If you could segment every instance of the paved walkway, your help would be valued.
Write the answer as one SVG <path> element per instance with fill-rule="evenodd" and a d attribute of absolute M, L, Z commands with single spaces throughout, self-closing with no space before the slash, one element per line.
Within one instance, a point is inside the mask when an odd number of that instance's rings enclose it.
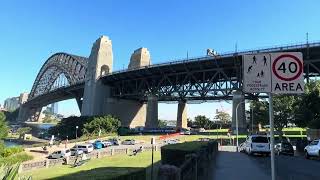
<path fill-rule="evenodd" d="M 216 180 L 269 180 L 271 179 L 270 175 L 266 174 L 266 172 L 263 172 L 259 167 L 255 165 L 251 159 L 250 161 L 250 157 L 245 154 L 241 153 L 233 152 L 220 151 L 216 159 L 216 163 L 213 171 L 213 179 Z"/>

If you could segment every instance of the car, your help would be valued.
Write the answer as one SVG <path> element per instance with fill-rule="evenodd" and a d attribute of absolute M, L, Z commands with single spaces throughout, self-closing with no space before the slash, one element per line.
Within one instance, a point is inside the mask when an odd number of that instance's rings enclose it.
<path fill-rule="evenodd" d="M 93 145 L 91 144 L 80 144 L 76 145 L 72 148 L 78 149 L 76 150 L 81 150 L 85 153 L 89 153 L 93 151 L 94 149 Z"/>
<path fill-rule="evenodd" d="M 284 154 L 282 155 L 287 155 L 294 156 L 294 150 L 292 145 L 290 144 L 292 143 L 286 142 L 280 142 L 276 144 L 275 145 L 275 154 L 279 155 Z"/>
<path fill-rule="evenodd" d="M 135 140 L 131 139 L 127 139 L 121 142 L 123 143 L 121 144 L 126 145 L 135 145 Z"/>
<path fill-rule="evenodd" d="M 240 144 L 239 147 L 239 152 L 245 152 L 246 142 L 244 142 Z"/>
<path fill-rule="evenodd" d="M 120 144 L 120 140 L 116 138 L 112 138 L 107 140 L 113 144 L 111 145 L 119 145 Z"/>
<path fill-rule="evenodd" d="M 96 149 L 101 149 L 105 146 L 104 145 L 101 141 L 96 141 L 93 143 L 92 144 L 95 150 Z"/>
<path fill-rule="evenodd" d="M 320 139 L 316 139 L 318 140 L 314 140 L 308 145 L 304 148 L 305 156 L 308 160 L 311 156 L 320 157 Z"/>
<path fill-rule="evenodd" d="M 268 135 L 252 135 L 248 136 L 245 142 L 245 152 L 250 155 L 257 154 L 255 153 L 269 155 L 270 153 L 270 145 L 269 140 L 267 136 Z"/>
<path fill-rule="evenodd" d="M 50 154 L 48 158 L 53 159 L 65 158 L 71 156 L 71 151 L 68 149 L 63 150 L 55 151 L 51 154 Z"/>
<path fill-rule="evenodd" d="M 179 142 L 177 140 L 173 139 L 167 139 L 169 140 L 165 140 L 164 143 L 167 144 L 176 144 Z"/>
<path fill-rule="evenodd" d="M 83 154 L 83 152 L 84 151 L 80 150 L 73 148 L 72 148 L 70 149 L 71 155 L 71 156 L 75 156 Z"/>

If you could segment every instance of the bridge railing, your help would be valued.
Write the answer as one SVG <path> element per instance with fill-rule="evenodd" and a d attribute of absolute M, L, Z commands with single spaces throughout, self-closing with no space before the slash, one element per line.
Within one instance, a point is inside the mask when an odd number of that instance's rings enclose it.
<path fill-rule="evenodd" d="M 314 47 L 319 47 L 320 45 L 320 41 L 312 41 L 308 43 L 295 43 L 283 45 L 274 46 L 270 47 L 265 47 L 257 49 L 249 49 L 238 52 L 233 51 L 225 52 L 216 56 L 202 56 L 194 57 L 190 58 L 172 59 L 171 60 L 166 62 L 149 65 L 131 69 L 124 69 L 112 72 L 112 73 L 103 76 L 108 76 L 110 75 L 117 74 L 125 72 L 133 71 L 141 69 L 156 67 L 158 67 L 168 65 L 177 64 L 185 62 L 199 61 L 206 60 L 222 58 L 235 56 L 236 55 L 240 55 L 257 53 L 266 52 L 271 52 L 278 51 L 295 49 L 299 48 Z"/>

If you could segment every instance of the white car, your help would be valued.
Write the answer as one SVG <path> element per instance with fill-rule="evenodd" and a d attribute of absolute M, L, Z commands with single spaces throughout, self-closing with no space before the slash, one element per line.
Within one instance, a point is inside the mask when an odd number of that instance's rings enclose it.
<path fill-rule="evenodd" d="M 53 153 L 49 155 L 49 158 L 55 159 L 64 158 L 71 156 L 71 151 L 69 149 L 65 149 L 65 150 L 54 151 Z"/>
<path fill-rule="evenodd" d="M 311 156 L 316 156 L 320 157 L 320 139 L 316 140 L 313 140 L 309 145 L 304 148 L 305 156 L 307 159 Z"/>
<path fill-rule="evenodd" d="M 121 144 L 126 145 L 135 145 L 135 140 L 131 139 L 128 139 L 121 142 L 123 143 Z"/>
<path fill-rule="evenodd" d="M 177 140 L 171 139 L 167 139 L 169 140 L 165 140 L 164 143 L 167 144 L 177 144 L 179 142 Z"/>
<path fill-rule="evenodd" d="M 268 137 L 265 135 L 251 135 L 247 137 L 245 144 L 245 152 L 250 155 L 252 155 L 256 153 L 269 155 L 271 151 L 270 149 L 270 145 Z"/>
<path fill-rule="evenodd" d="M 79 149 L 71 148 L 70 150 L 71 152 L 71 156 L 75 156 L 83 154 L 83 151 Z"/>
<path fill-rule="evenodd" d="M 72 148 L 79 150 L 81 150 L 85 153 L 89 153 L 93 151 L 94 149 L 93 145 L 91 144 L 79 144 L 77 145 L 76 145 Z"/>

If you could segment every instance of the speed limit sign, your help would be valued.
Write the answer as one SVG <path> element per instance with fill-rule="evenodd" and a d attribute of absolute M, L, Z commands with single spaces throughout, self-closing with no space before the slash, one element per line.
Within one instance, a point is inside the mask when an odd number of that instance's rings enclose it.
<path fill-rule="evenodd" d="M 287 53 L 271 53 L 271 65 L 272 73 L 271 71 L 272 81 L 272 90 L 270 90 L 274 93 L 284 94 L 288 93 L 292 94 L 303 93 L 304 91 L 303 67 L 303 57 L 301 52 L 289 52 Z"/>

